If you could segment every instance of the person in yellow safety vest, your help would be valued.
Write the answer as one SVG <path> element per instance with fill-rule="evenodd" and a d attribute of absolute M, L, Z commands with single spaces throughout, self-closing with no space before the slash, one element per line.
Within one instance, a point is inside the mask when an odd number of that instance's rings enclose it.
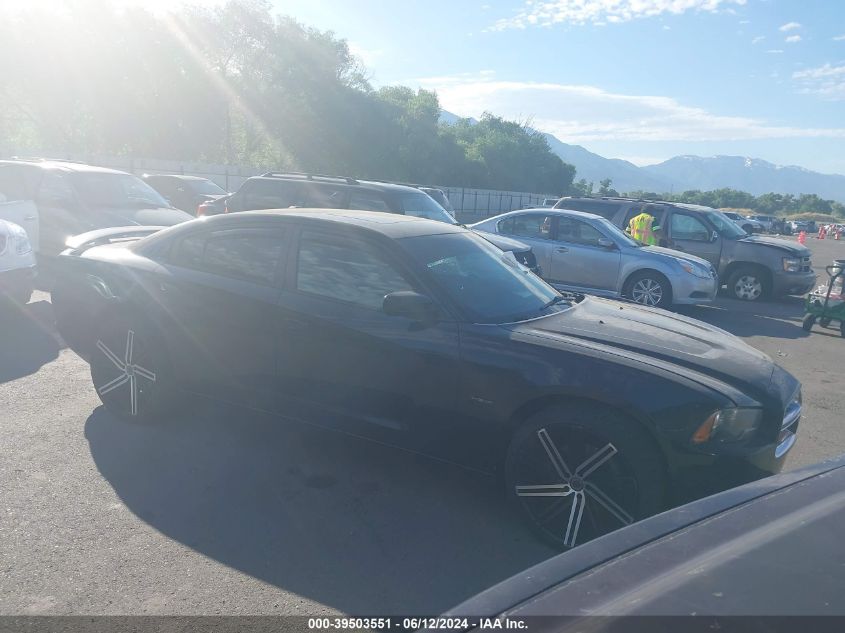
<path fill-rule="evenodd" d="M 648 205 L 642 209 L 640 214 L 632 218 L 629 222 L 627 231 L 632 238 L 646 245 L 657 245 L 659 240 L 657 234 L 662 228 L 655 224 L 655 218 L 648 212 L 652 210 Z"/>

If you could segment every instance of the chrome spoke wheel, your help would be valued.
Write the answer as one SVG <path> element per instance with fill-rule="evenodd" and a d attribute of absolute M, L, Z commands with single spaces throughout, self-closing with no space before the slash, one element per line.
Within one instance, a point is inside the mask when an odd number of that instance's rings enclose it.
<path fill-rule="evenodd" d="M 540 428 L 520 446 L 513 476 L 513 492 L 537 528 L 545 532 L 547 537 L 565 548 L 570 548 L 633 522 L 637 507 L 638 491 L 631 469 L 614 443 L 602 440 L 586 430 L 562 425 L 548 425 Z M 574 470 L 568 467 L 576 464 Z"/>
<path fill-rule="evenodd" d="M 650 278 L 644 278 L 637 281 L 632 287 L 631 296 L 634 301 L 638 303 L 650 306 L 657 306 L 661 301 L 663 297 L 663 286 L 657 281 Z"/>
<path fill-rule="evenodd" d="M 127 329 L 125 338 L 107 337 L 107 341 L 97 339 L 96 346 L 98 351 L 92 359 L 91 366 L 95 387 L 102 400 L 110 407 L 134 417 L 138 416 L 145 396 L 149 394 L 157 380 L 156 372 L 150 369 L 150 359 L 146 357 L 144 348 L 133 329 Z M 122 357 L 114 350 L 122 350 Z"/>

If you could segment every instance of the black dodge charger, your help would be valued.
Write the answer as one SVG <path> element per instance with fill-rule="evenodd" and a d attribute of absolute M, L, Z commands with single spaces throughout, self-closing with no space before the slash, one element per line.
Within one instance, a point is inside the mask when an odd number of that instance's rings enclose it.
<path fill-rule="evenodd" d="M 569 548 L 682 502 L 780 471 L 794 440 L 801 413 L 800 383 L 763 354 L 725 332 L 692 319 L 629 303 L 562 295 L 484 239 L 460 227 L 410 217 L 358 211 L 286 210 L 223 215 L 196 220 L 137 239 L 149 228 L 109 229 L 74 238 L 63 255 L 63 276 L 53 296 L 59 327 L 69 344 L 90 362 L 93 384 L 106 407 L 115 414 L 140 420 L 162 418 L 191 401 L 188 392 L 231 401 L 500 474 L 507 492 L 538 534 L 560 548 Z"/>

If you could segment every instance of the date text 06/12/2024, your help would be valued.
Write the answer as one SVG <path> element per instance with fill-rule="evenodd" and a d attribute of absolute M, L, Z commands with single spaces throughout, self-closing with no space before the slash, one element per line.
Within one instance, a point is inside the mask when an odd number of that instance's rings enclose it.
<path fill-rule="evenodd" d="M 417 617 L 394 618 L 390 617 L 347 617 L 329 618 L 308 618 L 308 628 L 312 630 L 358 630 L 362 629 L 377 630 L 395 630 L 416 631 L 422 629 L 450 631 L 459 631 L 475 628 L 489 630 L 524 630 L 528 628 L 525 620 L 510 618 L 479 618 Z"/>

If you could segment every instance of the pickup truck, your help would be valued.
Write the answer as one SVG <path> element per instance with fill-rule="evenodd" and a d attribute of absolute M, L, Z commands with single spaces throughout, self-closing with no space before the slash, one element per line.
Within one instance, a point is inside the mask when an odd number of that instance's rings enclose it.
<path fill-rule="evenodd" d="M 721 212 L 706 206 L 658 201 L 648 201 L 617 197 L 597 198 L 562 198 L 555 208 L 583 211 L 600 215 L 623 229 L 627 228 L 630 219 L 645 210 L 655 217 L 654 225 L 660 227 L 659 245 L 700 257 L 709 261 L 717 269 L 721 285 L 726 286 L 730 296 L 740 300 L 755 301 L 766 297 L 807 293 L 815 286 L 816 276 L 813 270 L 809 249 L 795 242 L 761 235 L 749 235 Z"/>

